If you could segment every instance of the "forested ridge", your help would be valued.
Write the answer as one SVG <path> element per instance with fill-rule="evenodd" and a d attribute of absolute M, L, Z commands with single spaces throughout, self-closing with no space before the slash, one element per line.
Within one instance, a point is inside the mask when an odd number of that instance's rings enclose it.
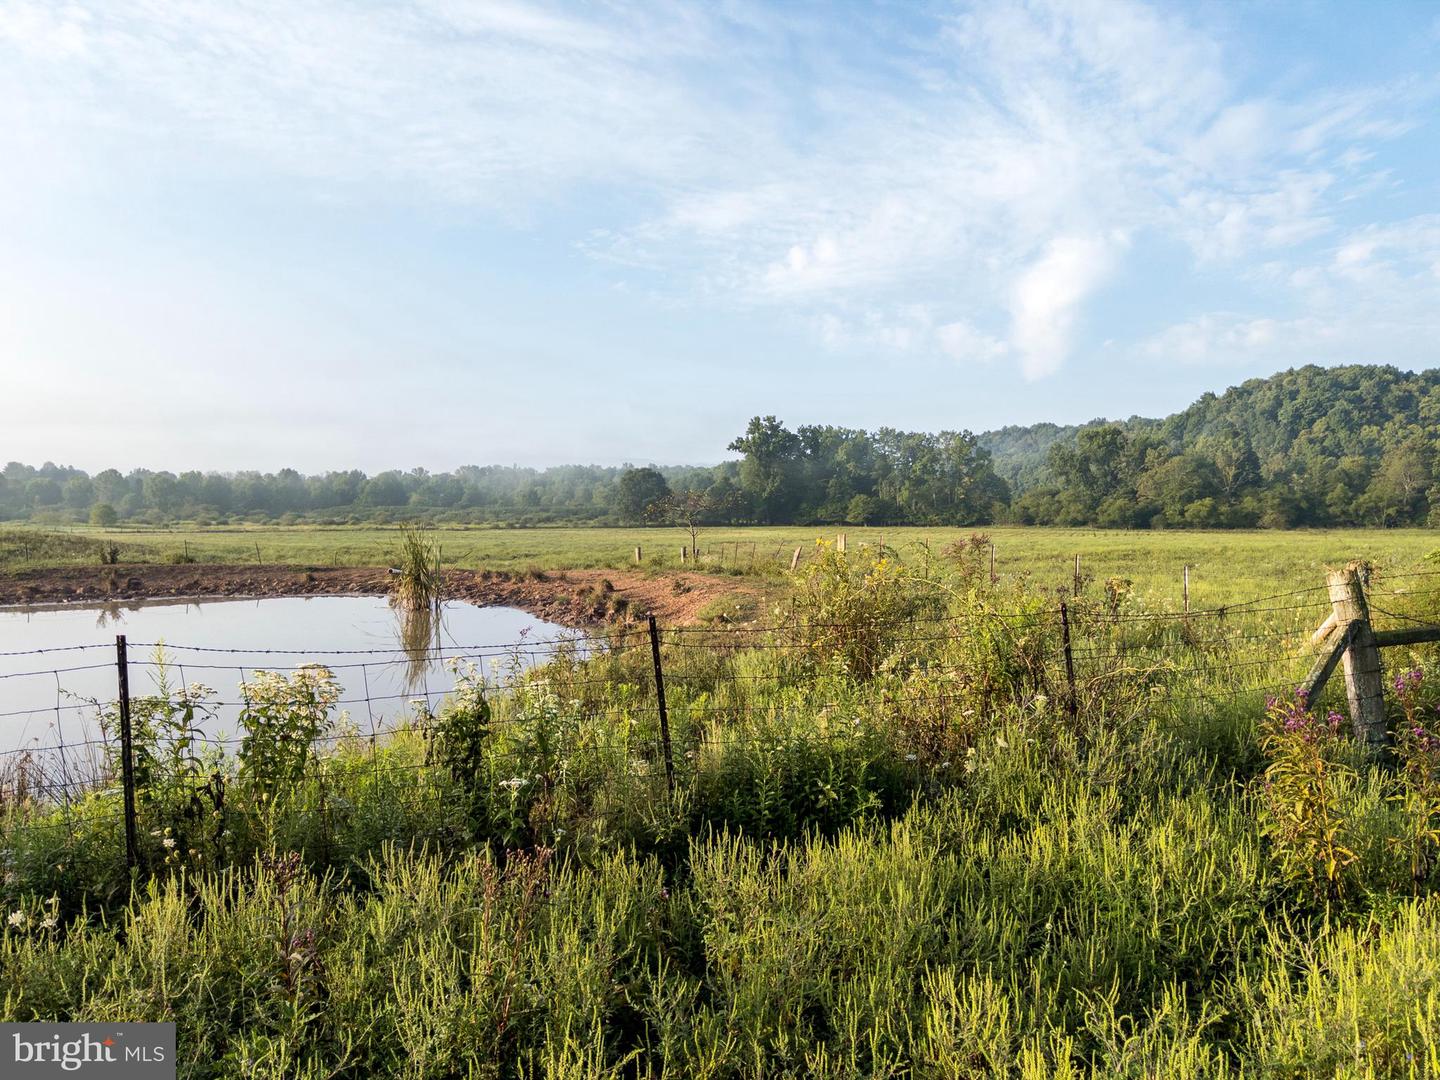
<path fill-rule="evenodd" d="M 1097 420 L 1079 427 L 1040 423 L 985 432 L 913 433 L 884 428 L 871 432 L 825 425 L 788 426 L 773 417 L 755 417 L 728 448 L 739 457 L 709 467 L 467 466 L 448 473 L 335 471 L 306 477 L 293 470 L 225 473 L 106 470 L 93 474 L 47 462 L 38 468 L 11 461 L 0 474 L 0 517 L 51 522 L 222 522 L 238 520 L 386 521 L 411 518 L 524 525 L 639 522 L 687 514 L 709 522 L 785 524 L 954 524 L 1012 523 L 1179 528 L 1440 524 L 1440 490 L 1436 449 L 1440 434 L 1440 371 L 1404 372 L 1389 366 L 1355 365 L 1331 368 L 1305 366 L 1204 396 L 1183 411 L 1162 419 Z"/>

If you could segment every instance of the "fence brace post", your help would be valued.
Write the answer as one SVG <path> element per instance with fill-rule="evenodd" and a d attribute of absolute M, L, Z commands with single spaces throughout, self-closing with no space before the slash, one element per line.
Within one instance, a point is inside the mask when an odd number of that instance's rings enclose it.
<path fill-rule="evenodd" d="M 1337 628 L 1349 630 L 1349 643 L 1342 657 L 1349 709 L 1355 738 L 1372 748 L 1383 746 L 1387 740 L 1383 682 L 1379 651 L 1371 624 L 1363 585 L 1361 564 L 1353 563 L 1327 574 L 1328 589 Z"/>
<path fill-rule="evenodd" d="M 126 635 L 116 635 L 118 689 L 117 704 L 120 718 L 121 760 L 124 824 L 127 867 L 133 870 L 138 864 L 138 854 L 133 750 L 128 670 L 128 658 Z"/>
<path fill-rule="evenodd" d="M 647 618 L 651 646 L 658 710 L 661 746 L 665 769 L 668 789 L 673 792 L 675 784 L 673 755 L 668 720 L 667 705 L 665 695 L 658 628 L 654 614 L 649 614 Z"/>
<path fill-rule="evenodd" d="M 1062 601 L 1060 605 L 1060 614 L 1064 657 L 1066 668 L 1067 690 L 1067 712 L 1072 722 L 1078 718 L 1078 701 L 1067 605 Z"/>

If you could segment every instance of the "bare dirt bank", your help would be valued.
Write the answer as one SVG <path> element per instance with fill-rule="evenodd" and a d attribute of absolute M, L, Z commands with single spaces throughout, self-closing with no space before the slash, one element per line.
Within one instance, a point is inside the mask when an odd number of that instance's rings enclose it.
<path fill-rule="evenodd" d="M 386 595 L 392 583 L 387 568 L 296 567 L 279 565 L 161 564 L 123 565 L 38 569 L 0 576 L 0 605 L 13 606 L 65 603 L 97 604 L 160 598 L 241 598 L 325 595 Z M 755 587 L 701 574 L 651 576 L 631 571 L 571 570 L 528 575 L 492 571 L 447 570 L 447 596 L 479 605 L 516 607 L 553 622 L 579 628 L 653 613 L 660 621 L 673 625 L 694 623 L 702 611 L 717 600 L 730 598 L 752 609 L 761 596 Z"/>

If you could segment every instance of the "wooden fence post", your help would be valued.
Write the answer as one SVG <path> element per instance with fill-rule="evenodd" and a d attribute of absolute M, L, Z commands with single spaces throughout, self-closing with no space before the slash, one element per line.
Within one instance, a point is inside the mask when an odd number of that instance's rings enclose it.
<path fill-rule="evenodd" d="M 995 544 L 992 542 L 989 546 L 989 566 L 990 582 L 992 585 L 996 584 L 998 579 L 996 573 L 996 555 Z"/>
<path fill-rule="evenodd" d="M 128 671 L 127 639 L 125 635 L 116 635 L 118 693 L 117 701 L 120 723 L 122 788 L 123 798 L 124 829 L 127 867 L 133 870 L 138 866 L 138 851 L 133 748 Z"/>
<path fill-rule="evenodd" d="M 1386 722 L 1381 665 L 1376 639 L 1370 624 L 1368 606 L 1364 592 L 1359 564 L 1352 563 L 1341 569 L 1330 571 L 1326 577 L 1337 629 L 1346 633 L 1347 643 L 1342 659 L 1348 703 L 1355 737 L 1370 746 L 1382 746 L 1386 741 Z"/>
<path fill-rule="evenodd" d="M 1183 572 L 1183 601 L 1184 611 L 1187 615 L 1190 610 L 1190 597 L 1189 590 L 1190 568 L 1188 564 L 1185 564 Z"/>
<path fill-rule="evenodd" d="M 640 564 L 642 561 L 642 547 L 637 545 L 634 550 L 634 560 L 636 564 Z"/>
<path fill-rule="evenodd" d="M 795 549 L 790 562 L 790 571 L 793 572 L 797 569 L 802 553 L 802 547 L 798 545 Z"/>
<path fill-rule="evenodd" d="M 1074 575 L 1073 582 L 1073 596 L 1078 598 L 1081 590 L 1081 556 L 1077 553 L 1075 557 Z"/>
<path fill-rule="evenodd" d="M 844 532 L 838 534 L 837 543 L 837 550 L 842 554 L 846 552 L 846 536 Z"/>
<path fill-rule="evenodd" d="M 668 720 L 668 714 L 665 695 L 658 629 L 654 614 L 649 614 L 647 618 L 652 651 L 653 670 L 656 689 L 662 754 L 665 767 L 668 789 L 673 792 L 675 785 L 673 755 Z"/>

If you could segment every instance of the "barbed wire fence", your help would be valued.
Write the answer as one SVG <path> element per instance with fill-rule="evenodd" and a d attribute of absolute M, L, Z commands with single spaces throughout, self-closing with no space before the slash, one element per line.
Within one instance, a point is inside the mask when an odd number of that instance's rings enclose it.
<path fill-rule="evenodd" d="M 148 766 L 136 743 L 151 740 L 157 709 L 185 712 L 179 750 L 206 786 L 189 797 L 219 805 L 248 739 L 242 720 L 258 707 L 252 693 L 260 673 L 289 680 L 323 670 L 340 688 L 323 702 L 325 714 L 338 710 L 342 721 L 304 735 L 304 780 L 312 781 L 322 843 L 328 841 L 330 816 L 342 810 L 332 770 L 366 768 L 378 786 L 388 773 L 415 776 L 437 768 L 427 755 L 387 753 L 388 742 L 411 734 L 430 741 L 438 711 L 470 677 L 495 707 L 494 728 L 520 722 L 509 706 L 540 685 L 553 690 L 588 751 L 604 755 L 655 799 L 667 798 L 694 777 L 697 757 L 707 742 L 763 738 L 744 725 L 778 719 L 794 704 L 828 721 L 802 737 L 833 742 L 849 739 L 863 720 L 877 726 L 920 714 L 942 725 L 956 722 L 950 710 L 984 699 L 987 672 L 973 670 L 938 648 L 961 636 L 960 622 L 985 622 L 1004 645 L 1025 694 L 1054 702 L 1073 722 L 1120 684 L 1148 704 L 1208 711 L 1291 693 L 1312 677 L 1325 650 L 1352 651 L 1352 636 L 1315 642 L 1317 625 L 1336 607 L 1335 586 L 1329 582 L 1202 610 L 1147 612 L 1072 597 L 1019 612 L 982 607 L 968 616 L 931 615 L 871 629 L 886 655 L 909 650 L 918 679 L 903 685 L 877 679 L 874 691 L 840 692 L 825 665 L 810 662 L 827 635 L 853 633 L 855 622 L 774 621 L 766 625 L 660 628 L 654 618 L 593 633 L 492 644 L 406 648 L 275 650 L 116 640 L 0 653 L 23 670 L 0 672 L 0 702 L 21 680 L 51 688 L 54 703 L 0 711 L 0 724 L 45 724 L 45 735 L 0 751 L 0 812 L 24 814 L 27 828 L 100 831 L 132 869 L 144 863 Z M 1440 626 L 1425 616 L 1440 595 L 1440 570 L 1388 575 L 1364 591 L 1369 611 L 1409 631 L 1382 645 L 1440 640 Z M 113 673 L 113 695 L 80 696 L 72 686 Z M 263 704 L 282 710 L 317 708 L 315 696 L 272 697 Z M 1383 673 L 1377 648 L 1355 666 L 1358 675 Z M 906 755 L 916 770 L 942 767 L 917 753 Z M 621 704 L 607 693 L 621 680 L 632 687 Z M 208 687 L 234 684 L 238 694 L 210 692 Z M 533 750 L 516 746 L 517 760 Z"/>

